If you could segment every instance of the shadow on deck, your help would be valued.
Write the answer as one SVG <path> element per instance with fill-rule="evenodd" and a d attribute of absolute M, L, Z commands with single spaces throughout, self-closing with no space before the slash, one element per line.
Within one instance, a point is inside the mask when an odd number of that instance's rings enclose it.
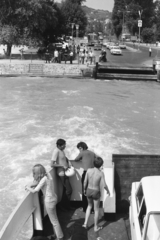
<path fill-rule="evenodd" d="M 102 207 L 100 210 L 99 225 L 103 227 L 103 229 L 97 234 L 95 234 L 94 229 L 94 214 L 91 214 L 90 217 L 88 225 L 88 230 L 82 227 L 82 226 L 84 222 L 85 213 L 78 208 L 77 210 L 71 211 L 66 212 L 58 210 L 57 212 L 58 216 L 64 235 L 64 240 L 93 240 L 97 238 L 98 236 L 102 238 L 103 240 L 107 239 L 108 240 L 130 240 L 130 231 L 128 215 L 126 214 L 117 214 L 116 217 L 116 221 L 112 222 L 107 221 L 104 219 Z M 52 226 L 48 219 L 44 227 L 45 229 L 45 234 L 48 238 L 52 240 L 56 238 L 50 237 L 53 233 L 52 228 Z"/>

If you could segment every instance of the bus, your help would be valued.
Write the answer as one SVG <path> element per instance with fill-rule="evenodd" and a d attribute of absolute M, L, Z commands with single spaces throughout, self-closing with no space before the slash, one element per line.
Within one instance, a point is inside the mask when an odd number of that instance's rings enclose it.
<path fill-rule="evenodd" d="M 90 33 L 86 36 L 88 36 L 88 46 L 95 46 L 93 45 L 98 44 L 98 35 L 95 33 Z"/>
<path fill-rule="evenodd" d="M 127 33 L 123 33 L 121 37 L 123 41 L 131 41 L 131 34 Z"/>

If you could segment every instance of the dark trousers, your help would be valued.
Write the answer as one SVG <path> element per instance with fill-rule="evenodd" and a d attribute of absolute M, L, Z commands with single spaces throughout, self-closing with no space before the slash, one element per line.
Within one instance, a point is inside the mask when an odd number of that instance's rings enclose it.
<path fill-rule="evenodd" d="M 72 61 L 73 57 L 71 55 L 70 57 L 70 64 L 72 64 Z"/>
<path fill-rule="evenodd" d="M 61 207 L 66 208 L 66 209 L 70 207 L 70 201 L 72 193 L 72 188 L 68 177 L 65 177 L 64 181 L 63 192 L 61 201 L 58 203 L 58 206 Z"/>
<path fill-rule="evenodd" d="M 84 171 L 82 175 L 82 180 L 81 178 L 82 186 L 82 203 L 83 211 L 85 212 L 87 208 L 88 204 L 87 198 L 84 194 L 84 186 L 83 188 L 85 176 L 87 171 Z"/>

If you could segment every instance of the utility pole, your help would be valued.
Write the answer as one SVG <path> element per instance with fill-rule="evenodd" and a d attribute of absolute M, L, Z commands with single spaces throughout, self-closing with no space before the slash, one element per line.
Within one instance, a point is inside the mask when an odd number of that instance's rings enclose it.
<path fill-rule="evenodd" d="M 139 38 L 138 51 L 140 47 L 140 39 L 141 35 L 140 37 L 141 33 L 140 35 L 141 31 L 142 23 L 141 17 L 143 10 L 139 11 L 141 10 L 138 11 L 140 19 L 141 20 L 138 20 L 139 34 Z"/>

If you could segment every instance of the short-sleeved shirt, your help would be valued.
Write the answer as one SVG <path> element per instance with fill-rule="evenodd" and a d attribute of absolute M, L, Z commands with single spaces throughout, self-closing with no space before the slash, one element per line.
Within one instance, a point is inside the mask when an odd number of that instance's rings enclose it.
<path fill-rule="evenodd" d="M 43 177 L 35 188 L 35 191 L 39 191 L 42 190 L 44 197 L 45 202 L 50 202 L 57 201 L 57 195 L 54 190 L 53 180 L 51 175 L 48 172 L 47 176 L 45 176 Z"/>

